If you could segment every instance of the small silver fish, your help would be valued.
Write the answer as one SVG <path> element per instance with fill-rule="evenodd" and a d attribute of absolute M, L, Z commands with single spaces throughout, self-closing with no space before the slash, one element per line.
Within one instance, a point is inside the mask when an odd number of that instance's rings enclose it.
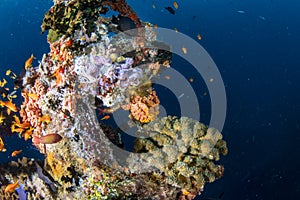
<path fill-rule="evenodd" d="M 179 97 L 178 95 L 178 99 L 182 98 L 184 95 L 184 93 L 182 93 Z"/>
<path fill-rule="evenodd" d="M 265 21 L 267 19 L 265 17 L 261 16 L 259 16 L 259 18 Z"/>

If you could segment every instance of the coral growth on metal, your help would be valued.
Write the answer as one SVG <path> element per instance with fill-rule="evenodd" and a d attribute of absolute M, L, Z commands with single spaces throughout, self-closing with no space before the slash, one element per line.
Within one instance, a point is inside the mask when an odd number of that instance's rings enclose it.
<path fill-rule="evenodd" d="M 158 41 L 153 25 L 142 22 L 125 0 L 108 1 L 104 0 L 55 0 L 53 5 L 45 15 L 42 26 L 42 32 L 48 31 L 48 42 L 51 50 L 41 58 L 38 66 L 31 66 L 32 58 L 27 62 L 25 74 L 19 77 L 21 93 L 23 97 L 18 116 L 11 117 L 10 124 L 25 140 L 32 139 L 33 144 L 45 155 L 44 163 L 24 158 L 1 166 L 1 184 L 0 194 L 7 199 L 21 199 L 21 195 L 28 199 L 192 199 L 202 191 L 204 184 L 222 176 L 224 168 L 220 165 L 213 164 L 215 160 L 219 160 L 219 154 L 227 154 L 226 144 L 222 139 L 221 133 L 187 117 L 159 118 L 159 94 L 152 87 L 152 82 L 165 70 L 170 67 L 172 55 L 168 49 L 168 45 Z M 145 137 L 136 139 L 132 155 L 124 154 L 123 160 L 118 159 L 122 156 L 123 141 L 118 130 L 101 123 L 119 109 L 128 112 L 129 125 L 138 129 L 136 134 Z M 18 192 L 14 190 L 6 194 L 4 190 L 16 181 L 20 181 L 21 188 Z M 119 13 L 117 22 L 104 14 L 110 9 Z M 135 26 L 136 31 L 122 32 L 123 23 L 129 23 L 130 27 Z M 14 108 L 8 103 L 1 103 L 2 107 Z M 100 119 L 97 115 L 107 115 Z"/>

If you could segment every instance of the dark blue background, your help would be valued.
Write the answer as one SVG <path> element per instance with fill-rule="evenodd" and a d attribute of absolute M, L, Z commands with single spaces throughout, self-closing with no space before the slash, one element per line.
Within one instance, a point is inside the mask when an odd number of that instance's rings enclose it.
<path fill-rule="evenodd" d="M 145 0 L 139 1 L 129 0 L 129 4 L 134 8 L 142 20 L 148 21 L 161 27 L 175 28 L 195 39 L 199 32 L 204 38 L 199 42 L 209 53 L 219 68 L 226 88 L 228 108 L 226 123 L 223 130 L 224 138 L 228 142 L 229 154 L 221 158 L 221 162 L 225 167 L 225 175 L 219 180 L 205 186 L 205 190 L 199 199 L 216 198 L 224 191 L 223 200 L 242 199 L 300 199 L 300 162 L 299 158 L 300 126 L 300 62 L 299 58 L 300 32 L 300 2 L 296 0 L 233 0 L 229 1 L 207 0 L 178 0 L 179 8 L 173 16 L 163 8 L 172 5 L 173 1 Z M 19 72 L 27 57 L 33 52 L 38 59 L 49 49 L 46 40 L 46 36 L 40 34 L 40 25 L 44 13 L 53 2 L 44 0 L 25 0 L 19 1 L 1 0 L 0 5 L 0 57 L 1 75 L 9 68 Z M 14 150 L 23 141 L 16 138 L 6 138 L 6 145 L 9 151 Z M 33 151 L 26 142 L 24 155 L 31 156 Z M 172 67 L 179 68 L 183 61 L 175 57 Z M 201 105 L 209 107 L 209 96 L 202 98 Z M 7 161 L 9 153 L 0 153 L 0 161 Z M 195 79 L 194 86 L 202 94 L 206 88 L 197 87 L 196 83 L 202 81 Z M 190 77 L 189 71 L 185 68 L 184 72 Z M 153 3 L 157 5 L 155 9 L 151 8 Z M 239 9 L 246 13 L 238 13 Z"/>

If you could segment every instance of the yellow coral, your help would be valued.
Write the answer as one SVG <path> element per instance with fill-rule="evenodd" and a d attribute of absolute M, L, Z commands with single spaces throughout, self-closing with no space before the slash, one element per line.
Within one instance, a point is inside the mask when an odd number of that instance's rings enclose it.
<path fill-rule="evenodd" d="M 58 159 L 54 154 L 55 153 L 48 153 L 47 158 L 47 164 L 50 166 L 53 178 L 56 180 L 60 180 L 62 177 L 63 176 L 69 175 L 69 173 L 67 169 L 70 165 L 70 164 L 65 163 Z"/>

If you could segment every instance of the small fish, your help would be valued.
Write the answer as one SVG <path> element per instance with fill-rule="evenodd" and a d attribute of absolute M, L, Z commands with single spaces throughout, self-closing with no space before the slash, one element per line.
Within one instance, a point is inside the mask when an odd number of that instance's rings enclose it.
<path fill-rule="evenodd" d="M 14 132 L 12 133 L 16 132 L 20 134 L 25 130 L 22 128 L 15 128 L 17 127 L 13 124 L 11 127 L 11 132 Z"/>
<path fill-rule="evenodd" d="M 2 112 L 1 111 L 0 118 L 0 124 L 1 124 L 5 121 L 3 120 L 7 117 L 4 117 Z"/>
<path fill-rule="evenodd" d="M 184 95 L 184 93 L 182 93 L 179 97 L 178 95 L 178 99 L 182 98 Z"/>
<path fill-rule="evenodd" d="M 16 150 L 12 152 L 11 156 L 14 157 L 21 153 L 23 151 L 21 150 Z"/>
<path fill-rule="evenodd" d="M 198 40 L 202 40 L 202 36 L 198 33 L 197 38 Z"/>
<path fill-rule="evenodd" d="M 43 136 L 37 137 L 39 136 L 33 136 L 32 142 L 35 144 L 53 144 L 58 142 L 62 140 L 62 137 L 58 134 L 54 133 L 50 133 L 52 134 L 48 134 Z"/>
<path fill-rule="evenodd" d="M 259 18 L 265 21 L 267 19 L 265 17 L 261 16 L 259 16 Z"/>
<path fill-rule="evenodd" d="M 38 99 L 38 95 L 34 93 L 27 93 L 27 96 L 34 100 L 37 100 Z"/>
<path fill-rule="evenodd" d="M 185 47 L 183 47 L 182 50 L 184 54 L 187 54 L 187 48 Z"/>
<path fill-rule="evenodd" d="M 25 62 L 25 66 L 24 67 L 26 71 L 29 67 L 33 66 L 32 65 L 33 58 L 34 60 L 35 58 L 33 54 L 32 53 L 31 55 Z"/>
<path fill-rule="evenodd" d="M 178 8 L 179 7 L 177 2 L 175 0 L 173 3 L 174 8 L 177 10 Z"/>
<path fill-rule="evenodd" d="M 51 122 L 51 118 L 47 115 L 43 115 L 40 119 L 41 123 L 42 122 L 48 123 L 47 124 Z"/>
<path fill-rule="evenodd" d="M 0 138 L 0 152 L 5 152 L 6 151 L 4 143 L 1 137 Z"/>
<path fill-rule="evenodd" d="M 191 78 L 189 78 L 189 82 L 192 82 L 190 83 L 194 82 L 194 80 L 191 76 Z"/>
<path fill-rule="evenodd" d="M 189 192 L 185 189 L 181 189 L 183 190 L 181 191 L 184 196 L 185 194 L 185 196 L 191 193 Z"/>
<path fill-rule="evenodd" d="M 110 116 L 108 115 L 105 116 L 100 119 L 102 120 L 106 120 L 110 118 Z"/>
<path fill-rule="evenodd" d="M 30 122 L 27 122 L 21 123 L 19 118 L 15 115 L 13 116 L 15 120 L 13 123 L 14 126 L 18 127 L 23 129 L 30 128 Z"/>
<path fill-rule="evenodd" d="M 8 69 L 6 72 L 6 76 L 9 76 L 12 72 L 12 71 Z"/>
<path fill-rule="evenodd" d="M 3 107 L 5 106 L 6 107 L 11 111 L 15 112 L 19 111 L 18 110 L 15 104 L 14 104 L 10 101 L 6 101 L 4 102 L 0 100 L 0 106 Z"/>
<path fill-rule="evenodd" d="M 18 97 L 17 96 L 16 93 L 15 95 L 16 91 L 15 91 L 11 92 L 11 93 L 7 95 L 7 97 L 9 101 L 13 101 L 11 100 Z"/>
<path fill-rule="evenodd" d="M 15 183 L 9 184 L 6 186 L 5 191 L 7 193 L 11 193 L 15 191 L 15 189 L 19 187 L 19 183 L 17 180 Z"/>
<path fill-rule="evenodd" d="M 171 7 L 169 6 L 164 8 L 167 10 L 173 15 L 175 14 L 175 10 Z"/>
<path fill-rule="evenodd" d="M 34 129 L 32 128 L 34 127 L 30 127 L 30 128 L 26 130 L 23 136 L 25 141 L 28 141 L 26 140 L 30 139 L 31 136 Z"/>
<path fill-rule="evenodd" d="M 0 81 L 0 87 L 4 87 L 5 86 L 7 82 L 6 79 L 3 78 L 3 81 Z"/>
<path fill-rule="evenodd" d="M 244 14 L 245 12 L 246 11 L 240 10 L 238 10 L 237 13 Z"/>
<path fill-rule="evenodd" d="M 17 115 L 13 115 L 13 117 L 15 121 L 15 123 L 19 123 L 20 124 L 21 123 L 20 120 Z"/>
<path fill-rule="evenodd" d="M 153 1 L 152 6 L 152 8 L 155 9 L 156 7 L 155 3 Z"/>
<path fill-rule="evenodd" d="M 17 78 L 17 75 L 15 73 L 8 69 L 6 72 L 6 76 L 10 76 L 10 78 L 15 79 Z"/>
<path fill-rule="evenodd" d="M 167 75 L 164 77 L 168 80 L 170 80 L 171 77 Z"/>
<path fill-rule="evenodd" d="M 9 95 L 9 88 L 0 87 L 0 92 L 2 97 L 4 98 L 8 97 L 6 96 Z"/>

